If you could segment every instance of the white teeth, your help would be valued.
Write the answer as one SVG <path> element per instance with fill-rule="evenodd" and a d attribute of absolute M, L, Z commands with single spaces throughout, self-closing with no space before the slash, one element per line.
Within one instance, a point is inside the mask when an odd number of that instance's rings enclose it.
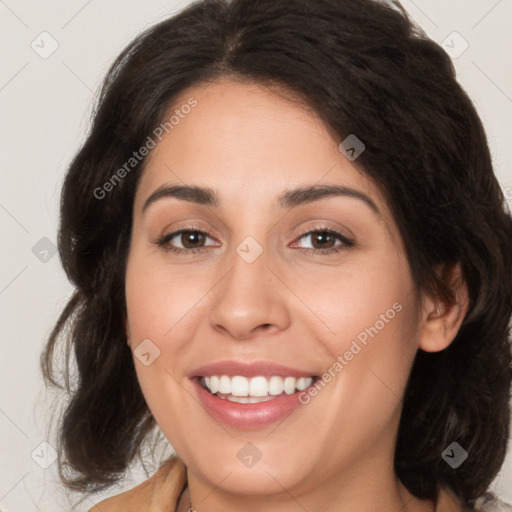
<path fill-rule="evenodd" d="M 209 388 L 211 393 L 214 394 L 218 392 L 219 388 L 219 377 L 215 376 L 211 376 L 210 379 L 210 386 Z M 205 381 L 205 383 L 207 386 L 208 388 L 208 385 Z"/>
<path fill-rule="evenodd" d="M 262 376 L 247 378 L 243 376 L 235 376 L 231 377 L 223 375 L 221 376 L 215 376 L 203 377 L 202 381 L 211 394 L 219 393 L 223 395 L 229 395 L 228 400 L 240 403 L 254 403 L 262 401 L 270 400 L 272 396 L 281 395 L 283 392 L 290 395 L 298 391 L 302 391 L 311 385 L 313 381 L 313 377 L 302 377 L 298 379 L 294 377 L 289 377 L 283 378 L 279 376 L 273 376 L 268 379 Z"/>
<path fill-rule="evenodd" d="M 249 383 L 248 379 L 242 376 L 234 376 L 231 380 L 231 386 L 230 391 L 231 395 L 239 397 L 247 397 L 249 394 Z M 253 396 L 257 396 L 252 393 L 251 394 Z"/>
<path fill-rule="evenodd" d="M 307 378 L 302 377 L 302 378 L 297 379 L 297 381 L 296 386 L 299 391 L 306 389 L 312 383 L 310 382 L 309 382 Z"/>
<path fill-rule="evenodd" d="M 228 401 L 240 403 L 256 403 L 268 401 L 273 399 L 273 398 L 269 396 L 263 397 L 239 397 L 231 395 L 229 395 L 224 398 L 228 400 Z M 222 395 L 221 398 L 223 398 Z"/>
<path fill-rule="evenodd" d="M 279 395 L 283 393 L 284 389 L 284 385 L 283 380 L 280 376 L 274 376 L 270 378 L 269 383 L 269 394 L 272 395 Z"/>
<path fill-rule="evenodd" d="M 263 397 L 268 395 L 269 387 L 269 383 L 265 377 L 254 377 L 250 379 L 249 388 L 249 395 L 255 397 Z M 232 393 L 236 396 L 235 392 L 234 394 L 232 389 Z"/>
<path fill-rule="evenodd" d="M 224 394 L 230 394 L 231 392 L 231 379 L 227 376 L 221 376 L 220 379 L 218 392 Z"/>
<path fill-rule="evenodd" d="M 296 380 L 295 378 L 291 377 L 286 377 L 284 381 L 284 390 L 286 394 L 292 394 L 295 392 Z"/>

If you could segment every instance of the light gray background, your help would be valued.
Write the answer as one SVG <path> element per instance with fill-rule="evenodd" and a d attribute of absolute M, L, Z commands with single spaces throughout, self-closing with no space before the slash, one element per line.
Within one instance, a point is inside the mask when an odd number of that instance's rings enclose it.
<path fill-rule="evenodd" d="M 44 469 L 37 464 L 51 461 L 51 448 L 41 443 L 54 442 L 46 436 L 51 396 L 43 391 L 38 362 L 43 343 L 72 290 L 55 255 L 44 254 L 43 236 L 55 244 L 58 219 L 59 194 L 65 169 L 84 138 L 95 93 L 109 65 L 127 43 L 143 29 L 179 10 L 190 2 L 165 0 L 128 1 L 70 0 L 66 1 L 0 0 L 2 64 L 0 69 L 1 149 L 2 183 L 0 190 L 0 222 L 2 237 L 0 287 L 2 357 L 0 361 L 0 437 L 2 460 L 0 472 L 0 509 L 7 512 L 56 511 L 71 509 L 57 483 L 55 463 Z M 512 0 L 403 0 L 405 8 L 435 41 L 448 43 L 457 54 L 464 48 L 463 40 L 451 34 L 456 30 L 469 45 L 468 49 L 454 60 L 460 81 L 474 101 L 486 127 L 497 174 L 512 206 L 512 68 L 510 60 L 512 47 Z M 512 452 L 509 448 L 507 461 L 493 487 L 502 497 L 512 501 Z M 45 60 L 30 46 L 34 40 L 41 53 L 51 48 L 49 38 L 41 42 L 43 30 L 59 43 L 57 50 Z M 118 487 L 110 493 L 86 500 L 80 510 L 88 510 L 96 500 L 121 491 Z M 135 468 L 127 488 L 147 477 Z M 34 254 L 32 249 L 39 242 L 43 247 Z"/>

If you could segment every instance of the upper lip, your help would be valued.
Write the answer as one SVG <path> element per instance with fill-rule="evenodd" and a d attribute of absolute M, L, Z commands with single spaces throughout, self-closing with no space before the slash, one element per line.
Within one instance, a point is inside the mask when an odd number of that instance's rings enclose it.
<path fill-rule="evenodd" d="M 286 377 L 288 376 L 297 378 L 317 376 L 314 372 L 301 370 L 274 362 L 261 360 L 248 362 L 239 360 L 223 360 L 207 364 L 195 369 L 188 374 L 189 378 L 210 376 L 214 375 L 219 376 L 225 375 L 230 377 L 238 375 L 248 377 L 264 376 L 265 377 L 277 376 Z"/>

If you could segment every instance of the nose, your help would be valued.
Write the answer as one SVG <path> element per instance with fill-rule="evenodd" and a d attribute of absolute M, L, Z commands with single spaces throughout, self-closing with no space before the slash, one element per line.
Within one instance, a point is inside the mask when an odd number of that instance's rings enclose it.
<path fill-rule="evenodd" d="M 268 250 L 264 250 L 251 264 L 234 251 L 231 268 L 212 291 L 216 294 L 212 299 L 212 305 L 209 315 L 210 324 L 214 330 L 230 336 L 235 340 L 247 340 L 261 333 L 272 334 L 288 328 L 290 321 L 289 310 L 285 301 L 290 297 L 286 293 L 286 288 L 280 280 L 276 277 L 274 269 L 269 268 Z"/>

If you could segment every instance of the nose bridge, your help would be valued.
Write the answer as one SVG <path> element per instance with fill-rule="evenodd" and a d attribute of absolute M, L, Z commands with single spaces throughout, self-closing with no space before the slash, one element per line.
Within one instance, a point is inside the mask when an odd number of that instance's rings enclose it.
<path fill-rule="evenodd" d="M 287 315 L 280 291 L 275 289 L 278 284 L 267 267 L 271 259 L 264 240 L 258 241 L 255 236 L 247 236 L 234 248 L 229 260 L 229 270 L 219 284 L 210 312 L 210 321 L 213 328 L 227 331 L 235 338 L 248 338 L 252 332 L 261 326 L 273 325 L 283 329 L 287 322 Z M 263 235 L 256 235 L 263 239 Z"/>

